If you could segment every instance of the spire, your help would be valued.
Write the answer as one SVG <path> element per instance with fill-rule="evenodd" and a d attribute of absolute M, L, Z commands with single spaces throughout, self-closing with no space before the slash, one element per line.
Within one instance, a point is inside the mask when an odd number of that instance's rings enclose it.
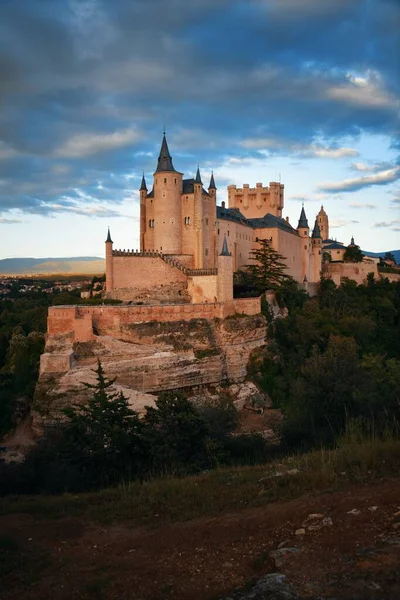
<path fill-rule="evenodd" d="M 309 228 L 308 221 L 305 212 L 304 208 L 304 204 L 303 203 L 297 229 L 298 228 Z"/>
<path fill-rule="evenodd" d="M 113 243 L 112 238 L 111 240 L 110 229 L 108 226 L 108 232 L 107 236 L 106 243 Z"/>
<path fill-rule="evenodd" d="M 231 256 L 231 255 L 229 251 L 226 235 L 224 235 L 224 239 L 223 244 L 222 251 L 220 255 L 221 256 Z"/>
<path fill-rule="evenodd" d="M 169 152 L 168 146 L 165 134 L 164 132 L 159 156 L 157 165 L 156 172 L 175 171 L 173 165 L 171 156 Z"/>
<path fill-rule="evenodd" d="M 195 179 L 194 182 L 197 183 L 202 184 L 201 176 L 200 173 L 199 166 L 198 166 Z"/>
<path fill-rule="evenodd" d="M 312 238 L 320 238 L 322 237 L 320 231 L 317 219 L 315 221 L 314 228 L 312 234 Z"/>
<path fill-rule="evenodd" d="M 144 173 L 143 173 L 140 189 L 140 191 L 144 190 L 147 191 L 146 181 L 145 180 Z"/>
<path fill-rule="evenodd" d="M 351 241 L 350 245 L 354 246 L 355 245 L 354 238 L 353 236 L 351 237 Z"/>
<path fill-rule="evenodd" d="M 216 190 L 217 189 L 215 183 L 213 172 L 212 172 L 210 180 L 210 183 L 208 189 L 212 189 Z"/>

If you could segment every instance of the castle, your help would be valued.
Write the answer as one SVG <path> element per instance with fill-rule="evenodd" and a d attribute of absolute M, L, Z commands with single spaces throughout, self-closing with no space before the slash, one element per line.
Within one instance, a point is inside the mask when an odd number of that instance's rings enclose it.
<path fill-rule="evenodd" d="M 175 303 L 217 303 L 223 305 L 227 315 L 233 310 L 233 273 L 251 263 L 251 251 L 258 246 L 257 239 L 268 239 L 276 251 L 284 256 L 288 274 L 305 287 L 314 285 L 320 280 L 323 239 L 329 239 L 329 223 L 323 207 L 317 216 L 311 235 L 305 212 L 302 208 L 297 228 L 291 226 L 288 219 L 281 218 L 284 205 L 284 185 L 272 181 L 267 188 L 258 182 L 253 189 L 246 183 L 241 189 L 233 185 L 228 186 L 228 206 L 217 206 L 217 190 L 212 173 L 207 191 L 203 186 L 199 167 L 195 178 L 183 179 L 183 173 L 175 170 L 164 133 L 151 191 L 148 190 L 144 175 L 140 187 L 140 251 L 115 250 L 109 230 L 106 242 L 106 293 L 108 297 L 144 304 Z"/>

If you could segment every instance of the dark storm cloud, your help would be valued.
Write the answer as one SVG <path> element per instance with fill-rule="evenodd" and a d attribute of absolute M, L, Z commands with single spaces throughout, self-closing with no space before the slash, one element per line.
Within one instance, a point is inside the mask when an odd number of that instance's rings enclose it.
<path fill-rule="evenodd" d="M 400 7 L 396 1 L 382 0 L 252 0 L 113 0 L 17 0 L 1 4 L 0 48 L 0 210 L 18 209 L 51 213 L 56 205 L 67 205 L 68 198 L 94 206 L 98 201 L 119 202 L 136 188 L 142 170 L 150 174 L 154 168 L 162 126 L 166 125 L 172 152 L 178 153 L 175 167 L 192 171 L 199 162 L 209 168 L 227 156 L 258 156 L 264 151 L 314 158 L 356 156 L 335 142 L 342 136 L 357 135 L 362 131 L 385 133 L 394 137 L 399 131 L 399 54 L 396 47 L 400 20 Z M 363 188 L 363 183 L 343 183 L 335 189 L 346 191 Z"/>

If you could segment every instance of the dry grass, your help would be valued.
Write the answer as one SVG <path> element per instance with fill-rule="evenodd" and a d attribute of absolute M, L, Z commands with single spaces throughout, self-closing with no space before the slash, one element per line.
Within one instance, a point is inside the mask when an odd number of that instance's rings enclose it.
<path fill-rule="evenodd" d="M 368 481 L 397 474 L 400 466 L 400 440 L 397 432 L 393 429 L 378 437 L 371 431 L 366 432 L 365 428 L 352 426 L 345 437 L 340 439 L 335 450 L 322 450 L 302 455 L 289 457 L 281 462 L 257 466 L 222 469 L 184 478 L 171 477 L 156 479 L 144 483 L 134 482 L 98 492 L 74 495 L 25 497 L 17 496 L 5 498 L 0 508 L 0 514 L 27 513 L 41 518 L 82 517 L 88 520 L 104 523 L 128 521 L 133 525 L 157 525 L 161 523 L 190 520 L 201 516 L 214 515 L 298 497 L 305 493 L 318 493 L 335 490 L 354 482 Z"/>

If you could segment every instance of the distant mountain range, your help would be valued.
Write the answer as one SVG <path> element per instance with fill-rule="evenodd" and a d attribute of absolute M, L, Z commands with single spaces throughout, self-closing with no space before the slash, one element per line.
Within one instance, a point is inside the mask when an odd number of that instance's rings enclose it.
<path fill-rule="evenodd" d="M 86 274 L 90 275 L 97 274 L 103 274 L 105 270 L 105 260 L 98 257 L 65 257 L 61 258 L 42 258 L 38 259 L 32 258 L 10 258 L 0 260 L 0 275 L 9 275 L 62 274 Z"/>
<path fill-rule="evenodd" d="M 363 250 L 362 252 L 366 255 L 372 257 L 379 258 L 377 257 L 381 257 L 383 258 L 385 256 L 386 252 L 381 252 L 375 253 L 377 252 L 371 252 Z M 398 265 L 400 264 L 400 249 L 396 250 L 387 251 L 393 254 L 393 255 Z"/>
<path fill-rule="evenodd" d="M 65 257 L 61 258 L 42 258 L 38 259 L 32 258 L 10 258 L 0 260 L 0 275 L 9 275 L 62 274 L 86 274 L 90 275 L 97 274 L 101 274 L 105 272 L 105 260 L 98 257 Z M 385 252 L 380 252 L 376 253 L 362 250 L 364 254 L 373 257 L 384 257 Z M 392 250 L 391 252 L 394 256 L 397 264 L 400 264 L 400 250 Z"/>

